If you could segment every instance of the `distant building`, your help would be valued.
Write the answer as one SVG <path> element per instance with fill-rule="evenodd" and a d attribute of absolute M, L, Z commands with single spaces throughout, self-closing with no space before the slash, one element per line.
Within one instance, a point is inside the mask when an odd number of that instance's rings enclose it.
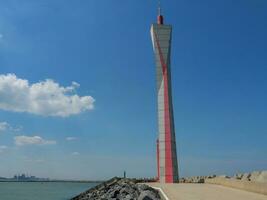
<path fill-rule="evenodd" d="M 49 181 L 49 179 L 47 178 L 41 178 L 34 176 L 23 174 L 19 175 L 18 173 L 18 175 L 14 175 L 13 180 L 20 181 Z"/>

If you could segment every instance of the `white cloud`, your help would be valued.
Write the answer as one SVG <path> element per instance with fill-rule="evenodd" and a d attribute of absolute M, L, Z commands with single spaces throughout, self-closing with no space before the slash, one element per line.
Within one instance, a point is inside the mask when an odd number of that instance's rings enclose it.
<path fill-rule="evenodd" d="M 17 132 L 22 130 L 24 128 L 21 126 L 17 126 L 19 127 L 11 127 L 11 130 Z"/>
<path fill-rule="evenodd" d="M 53 80 L 49 79 L 42 81 L 36 83 L 30 84 L 28 80 L 19 78 L 14 74 L 9 74 L 5 75 L 1 74 L 0 77 L 0 109 L 9 111 L 18 112 L 26 112 L 46 116 L 55 116 L 66 117 L 71 115 L 78 114 L 85 111 L 93 109 L 94 105 L 94 98 L 90 96 L 79 96 L 75 93 L 75 89 L 80 86 L 77 82 L 72 82 L 71 86 L 65 87 L 61 86 Z"/>
<path fill-rule="evenodd" d="M 6 122 L 0 122 L 0 133 L 1 131 L 5 131 L 11 126 Z"/>
<path fill-rule="evenodd" d="M 16 136 L 14 137 L 14 141 L 17 146 L 34 145 L 51 145 L 56 144 L 56 141 L 52 140 L 46 140 L 39 136 L 27 136 L 21 135 L 23 136 Z"/>
<path fill-rule="evenodd" d="M 71 155 L 76 156 L 80 155 L 80 153 L 78 152 L 72 152 Z"/>
<path fill-rule="evenodd" d="M 7 148 L 8 147 L 3 145 L 1 146 L 0 147 L 0 153 L 4 152 Z"/>
<path fill-rule="evenodd" d="M 0 122 L 0 132 L 3 131 L 11 130 L 12 131 L 19 131 L 23 128 L 21 126 L 19 127 L 14 127 L 9 124 L 10 123 L 4 122 Z"/>
<path fill-rule="evenodd" d="M 67 137 L 66 140 L 68 141 L 72 141 L 78 139 L 75 137 Z"/>

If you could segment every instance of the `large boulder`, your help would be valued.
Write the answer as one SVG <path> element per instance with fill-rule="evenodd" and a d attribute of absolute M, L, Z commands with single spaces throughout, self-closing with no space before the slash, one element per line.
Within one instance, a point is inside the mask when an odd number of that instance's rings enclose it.
<path fill-rule="evenodd" d="M 256 182 L 267 183 L 267 171 L 262 171 L 259 175 L 256 180 Z"/>
<path fill-rule="evenodd" d="M 125 196 L 124 199 L 125 200 L 134 200 L 136 198 L 132 197 L 134 196 L 129 194 Z"/>
<path fill-rule="evenodd" d="M 237 174 L 236 174 L 232 177 L 239 180 L 241 180 L 243 176 L 243 174 L 239 173 Z"/>
<path fill-rule="evenodd" d="M 158 196 L 153 192 L 149 190 L 145 190 L 144 192 L 143 190 L 138 198 L 138 200 L 160 200 L 160 197 Z"/>
<path fill-rule="evenodd" d="M 186 181 L 186 179 L 184 178 L 180 178 L 179 181 L 181 183 L 185 183 Z"/>
<path fill-rule="evenodd" d="M 241 179 L 243 181 L 250 181 L 250 178 L 251 174 L 249 173 L 244 173 Z"/>
<path fill-rule="evenodd" d="M 229 176 L 225 175 L 220 175 L 217 177 L 224 178 L 231 178 Z"/>
<path fill-rule="evenodd" d="M 180 178 L 179 181 L 181 183 L 204 183 L 206 178 L 209 178 L 206 176 L 192 176 L 194 177 L 190 177 Z"/>
<path fill-rule="evenodd" d="M 204 180 L 205 178 L 201 176 L 195 176 L 197 177 L 192 177 L 192 183 L 204 183 Z"/>
<path fill-rule="evenodd" d="M 256 171 L 252 172 L 249 178 L 250 182 L 251 181 L 257 182 L 257 180 L 259 176 L 261 173 L 260 171 Z"/>
<path fill-rule="evenodd" d="M 144 190 L 150 190 L 150 187 L 147 185 L 143 184 L 139 184 L 138 187 L 138 189 L 140 192 Z"/>

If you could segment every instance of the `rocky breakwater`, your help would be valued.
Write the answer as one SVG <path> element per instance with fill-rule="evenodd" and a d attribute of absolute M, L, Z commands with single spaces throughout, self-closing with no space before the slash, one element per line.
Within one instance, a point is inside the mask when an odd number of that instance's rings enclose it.
<path fill-rule="evenodd" d="M 116 178 L 116 177 L 99 185 L 93 188 L 92 188 L 85 192 L 71 199 L 72 200 L 159 200 L 161 199 L 159 194 L 158 191 L 144 184 L 138 184 L 135 180 L 129 179 L 124 179 Z"/>
<path fill-rule="evenodd" d="M 234 175 L 232 178 L 244 181 L 249 181 L 261 183 L 267 183 L 267 171 L 255 171 L 251 173 L 243 173 L 243 174 L 241 173 Z"/>
<path fill-rule="evenodd" d="M 235 188 L 252 192 L 259 193 L 267 195 L 267 171 L 256 171 L 251 173 L 237 174 L 232 177 L 225 176 L 221 176 L 207 179 L 205 179 L 205 183 L 212 184 L 216 184 L 225 186 Z"/>
<path fill-rule="evenodd" d="M 205 179 L 209 178 L 213 178 L 217 176 L 215 175 L 211 175 L 213 176 L 199 176 L 187 177 L 179 179 L 179 182 L 182 183 L 204 183 L 205 181 Z"/>
<path fill-rule="evenodd" d="M 224 178 L 234 180 L 247 181 L 252 182 L 263 183 L 267 183 L 267 171 L 253 171 L 255 172 L 247 173 L 238 173 L 233 176 L 229 176 L 223 175 L 218 176 L 214 175 L 215 176 L 209 176 L 205 177 L 205 179 L 218 178 Z"/>
<path fill-rule="evenodd" d="M 267 183 L 267 171 L 253 171 L 255 172 L 247 173 L 240 173 L 236 174 L 233 176 L 222 175 L 216 176 L 218 175 L 204 176 L 197 176 L 181 178 L 179 181 L 181 183 L 205 183 L 205 179 L 222 178 L 234 180 L 236 179 L 237 180 L 254 182 L 261 183 Z"/>

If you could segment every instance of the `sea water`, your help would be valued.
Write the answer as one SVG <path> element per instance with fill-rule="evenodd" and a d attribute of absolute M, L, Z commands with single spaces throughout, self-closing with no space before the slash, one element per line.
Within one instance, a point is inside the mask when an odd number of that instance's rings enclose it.
<path fill-rule="evenodd" d="M 98 184 L 96 183 L 91 183 L 69 182 L 0 182 L 0 200 L 68 200 L 73 197 L 85 191 L 90 188 Z"/>

